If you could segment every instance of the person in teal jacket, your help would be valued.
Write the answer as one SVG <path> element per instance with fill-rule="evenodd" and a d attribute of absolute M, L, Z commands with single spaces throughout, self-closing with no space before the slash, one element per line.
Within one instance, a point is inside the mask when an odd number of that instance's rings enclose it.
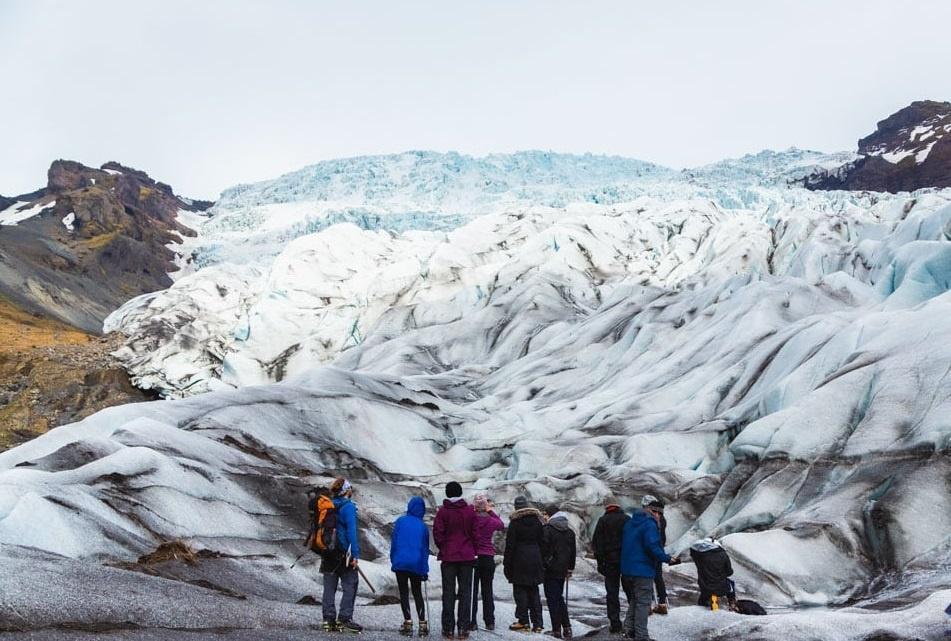
<path fill-rule="evenodd" d="M 649 641 L 648 630 L 648 619 L 653 592 L 653 586 L 657 563 L 667 563 L 673 565 L 679 563 L 679 559 L 669 556 L 661 546 L 659 525 L 656 516 L 646 511 L 638 509 L 633 512 L 631 518 L 626 522 L 622 533 L 621 562 L 622 584 L 626 593 L 633 596 L 634 600 L 629 606 L 624 625 L 625 635 L 637 641 Z"/>
<path fill-rule="evenodd" d="M 419 623 L 419 636 L 427 636 L 429 631 L 422 590 L 422 582 L 428 580 L 429 568 L 429 551 L 430 535 L 429 530 L 423 519 L 426 509 L 424 500 L 418 496 L 413 496 L 408 503 L 406 514 L 397 519 L 392 533 L 390 555 L 391 569 L 396 575 L 401 607 L 405 619 L 399 633 L 411 637 L 413 629 L 409 599 L 409 593 L 411 587 Z"/>
<path fill-rule="evenodd" d="M 330 489 L 335 509 L 336 519 L 337 554 L 325 558 L 320 568 L 323 575 L 323 585 L 322 606 L 325 630 L 359 633 L 363 627 L 353 621 L 354 608 L 359 578 L 357 570 L 360 554 L 357 525 L 357 506 L 352 502 L 353 488 L 349 481 L 341 477 L 333 482 Z M 338 584 L 342 591 L 339 614 L 337 613 L 335 603 Z"/>

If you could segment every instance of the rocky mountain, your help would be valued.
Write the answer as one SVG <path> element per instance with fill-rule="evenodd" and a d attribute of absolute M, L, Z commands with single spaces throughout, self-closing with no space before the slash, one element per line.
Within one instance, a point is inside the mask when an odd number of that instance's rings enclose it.
<path fill-rule="evenodd" d="M 951 102 L 916 101 L 878 123 L 876 131 L 858 142 L 858 158 L 839 167 L 822 169 L 804 179 L 804 185 L 809 188 L 822 190 L 837 189 L 891 192 L 910 191 L 931 187 L 951 187 L 951 112 Z"/>
<path fill-rule="evenodd" d="M 168 274 L 177 270 L 175 246 L 196 233 L 185 223 L 182 215 L 201 211 L 211 204 L 179 199 L 168 185 L 153 180 L 146 173 L 111 162 L 96 170 L 76 162 L 59 160 L 50 165 L 47 186 L 33 193 L 17 196 L 0 211 L 0 294 L 22 310 L 52 318 L 88 332 L 100 333 L 104 317 L 132 297 L 168 287 L 172 281 Z"/>
<path fill-rule="evenodd" d="M 45 188 L 0 202 L 0 449 L 27 440 L 54 427 L 79 420 L 105 407 L 147 400 L 153 397 L 135 388 L 111 352 L 116 346 L 115 338 L 100 338 L 103 318 L 132 297 L 170 286 L 183 239 L 196 235 L 183 221 L 210 205 L 176 197 L 169 186 L 155 181 L 143 172 L 110 162 L 97 169 L 62 160 L 52 163 Z"/>

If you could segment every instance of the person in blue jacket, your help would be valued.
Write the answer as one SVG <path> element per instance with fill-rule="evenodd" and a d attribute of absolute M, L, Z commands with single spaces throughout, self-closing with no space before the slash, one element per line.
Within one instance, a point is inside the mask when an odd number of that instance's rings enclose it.
<path fill-rule="evenodd" d="M 628 612 L 624 624 L 625 636 L 636 641 L 650 641 L 648 634 L 648 620 L 653 592 L 653 587 L 656 569 L 660 563 L 677 564 L 679 560 L 668 555 L 661 545 L 659 525 L 655 516 L 649 512 L 637 508 L 626 523 L 622 533 L 621 558 L 621 575 L 625 593 L 633 597 L 633 602 L 629 604 Z"/>
<path fill-rule="evenodd" d="M 362 631 L 362 626 L 352 621 L 359 577 L 357 568 L 360 556 L 360 549 L 357 528 L 357 508 L 352 500 L 353 488 L 349 481 L 341 477 L 333 482 L 330 489 L 336 515 L 337 553 L 324 557 L 321 567 L 323 575 L 323 587 L 322 606 L 325 630 L 358 633 Z M 335 601 L 338 584 L 342 590 L 339 615 L 336 610 Z"/>
<path fill-rule="evenodd" d="M 422 591 L 422 582 L 428 580 L 430 535 L 429 530 L 423 519 L 426 509 L 424 501 L 420 496 L 413 496 L 408 503 L 406 514 L 397 519 L 392 533 L 390 554 L 391 568 L 396 576 L 404 622 L 399 632 L 406 636 L 412 636 L 413 628 L 409 599 L 409 592 L 411 587 L 419 624 L 419 636 L 427 636 L 429 631 Z"/>

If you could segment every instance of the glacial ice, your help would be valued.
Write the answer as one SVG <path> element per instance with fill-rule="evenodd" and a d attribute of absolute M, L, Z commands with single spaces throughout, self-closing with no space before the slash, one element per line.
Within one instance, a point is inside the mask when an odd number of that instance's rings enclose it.
<path fill-rule="evenodd" d="M 680 553 L 700 536 L 717 535 L 734 558 L 740 591 L 773 606 L 910 603 L 947 589 L 951 568 L 951 394 L 946 383 L 951 372 L 951 191 L 897 194 L 807 192 L 780 182 L 819 157 L 789 152 L 725 162 L 688 176 L 644 168 L 656 192 L 610 202 L 532 202 L 534 186 L 524 202 L 496 203 L 497 182 L 466 202 L 491 202 L 490 210 L 443 228 L 401 229 L 341 223 L 287 241 L 275 254 L 267 231 L 262 253 L 216 263 L 180 277 L 170 289 L 132 300 L 106 322 L 128 336 L 119 354 L 138 382 L 177 400 L 113 408 L 0 455 L 0 541 L 78 558 L 129 559 L 172 537 L 238 558 L 270 555 L 289 564 L 299 551 L 304 487 L 339 472 L 355 478 L 368 534 L 367 572 L 387 586 L 385 527 L 415 491 L 431 501 L 450 478 L 492 494 L 504 515 L 519 492 L 538 502 L 560 501 L 587 541 L 602 500 L 611 493 L 631 507 L 647 492 L 668 500 L 669 550 Z M 424 195 L 435 183 L 403 156 L 365 199 Z M 258 208 L 314 196 L 303 178 L 296 191 L 282 178 L 264 189 L 238 188 L 228 198 Z M 809 638 L 812 618 L 776 614 L 775 638 Z M 346 165 L 314 189 L 354 189 L 371 178 L 351 179 Z M 829 621 L 894 621 L 857 609 L 828 612 Z M 53 533 L 36 534 L 26 521 L 29 513 L 43 514 Z M 581 185 L 554 172 L 562 163 L 524 172 Z M 726 193 L 735 178 L 730 207 L 710 195 L 711 184 Z M 872 629 L 863 624 L 837 638 L 860 639 Z M 435 195 L 459 203 L 459 192 L 447 187 Z M 265 216 L 254 229 L 286 229 Z M 594 570 L 583 561 L 578 574 L 583 586 Z"/>

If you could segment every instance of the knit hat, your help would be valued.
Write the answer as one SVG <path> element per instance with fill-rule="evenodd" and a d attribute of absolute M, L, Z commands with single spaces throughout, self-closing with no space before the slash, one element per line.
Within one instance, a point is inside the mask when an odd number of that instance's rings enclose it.
<path fill-rule="evenodd" d="M 645 495 L 641 501 L 641 506 L 644 508 L 648 507 L 652 502 L 656 502 L 658 499 L 652 495 Z"/>
<path fill-rule="evenodd" d="M 523 509 L 529 507 L 529 502 L 527 498 L 522 495 L 518 495 L 514 500 L 513 504 L 515 509 L 518 510 Z"/>
<path fill-rule="evenodd" d="M 555 504 L 549 504 L 545 509 L 545 514 L 550 517 L 561 511 L 561 507 Z"/>
<path fill-rule="evenodd" d="M 663 512 L 665 505 L 663 501 L 654 499 L 656 500 L 650 502 L 646 507 L 647 509 L 659 511 Z"/>
<path fill-rule="evenodd" d="M 446 494 L 447 498 L 454 498 L 462 496 L 462 488 L 460 484 L 455 481 L 450 481 L 446 486 Z"/>
<path fill-rule="evenodd" d="M 488 511 L 488 497 L 484 494 L 480 493 L 475 496 L 473 500 L 473 506 L 477 512 L 484 512 Z"/>

